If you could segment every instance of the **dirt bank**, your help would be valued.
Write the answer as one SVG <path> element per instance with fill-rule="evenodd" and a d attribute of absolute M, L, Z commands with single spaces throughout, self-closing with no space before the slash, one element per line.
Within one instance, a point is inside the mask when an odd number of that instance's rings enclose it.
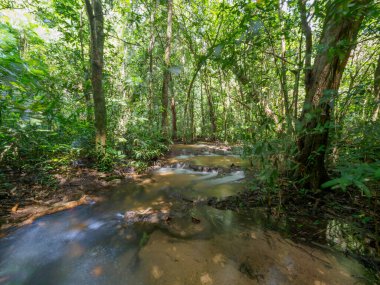
<path fill-rule="evenodd" d="M 24 225 L 32 222 L 37 218 L 49 214 L 68 209 L 84 204 L 92 203 L 101 200 L 114 187 L 122 183 L 133 176 L 133 173 L 125 174 L 113 172 L 107 173 L 88 168 L 72 168 L 64 171 L 60 171 L 52 176 L 57 181 L 52 185 L 43 185 L 36 183 L 30 183 L 31 179 L 13 178 L 11 191 L 1 190 L 0 221 L 0 230 L 4 230 L 14 226 Z"/>

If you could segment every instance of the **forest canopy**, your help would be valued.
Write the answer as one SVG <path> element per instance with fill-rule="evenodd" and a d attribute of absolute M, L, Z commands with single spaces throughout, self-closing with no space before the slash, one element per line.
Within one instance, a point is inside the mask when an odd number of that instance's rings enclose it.
<path fill-rule="evenodd" d="M 102 169 L 108 169 L 127 158 L 129 165 L 139 168 L 161 156 L 172 141 L 192 142 L 199 140 L 220 141 L 244 145 L 244 155 L 261 170 L 262 178 L 273 183 L 283 174 L 309 189 L 356 187 L 368 197 L 375 191 L 367 184 L 379 180 L 380 127 L 379 123 L 380 79 L 380 47 L 379 2 L 369 0 L 308 1 L 304 0 L 218 1 L 136 0 L 74 0 L 2 1 L 0 5 L 0 162 L 7 171 L 29 172 L 38 169 L 43 173 L 86 157 Z"/>

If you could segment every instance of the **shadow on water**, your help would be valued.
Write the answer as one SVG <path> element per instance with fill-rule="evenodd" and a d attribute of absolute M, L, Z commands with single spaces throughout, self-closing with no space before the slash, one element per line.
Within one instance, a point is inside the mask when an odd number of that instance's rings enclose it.
<path fill-rule="evenodd" d="M 41 218 L 30 225 L 17 230 L 10 235 L 0 240 L 0 284 L 204 284 L 365 284 L 364 269 L 359 263 L 338 253 L 295 243 L 283 237 L 277 230 L 286 227 L 286 220 L 275 220 L 268 216 L 266 211 L 258 209 L 242 213 L 218 210 L 207 206 L 208 197 L 224 197 L 236 194 L 244 188 L 244 173 L 240 168 L 223 174 L 213 171 L 195 171 L 191 169 L 161 168 L 140 181 L 130 182 L 117 189 L 102 203 L 80 207 Z M 206 146 L 196 146 L 182 148 L 176 145 L 176 159 L 186 159 L 183 155 L 188 155 L 190 159 L 201 155 L 204 165 L 220 165 L 221 161 L 229 164 L 228 152 L 210 154 Z M 237 162 L 238 157 L 233 156 L 234 163 L 244 165 L 243 161 Z"/>

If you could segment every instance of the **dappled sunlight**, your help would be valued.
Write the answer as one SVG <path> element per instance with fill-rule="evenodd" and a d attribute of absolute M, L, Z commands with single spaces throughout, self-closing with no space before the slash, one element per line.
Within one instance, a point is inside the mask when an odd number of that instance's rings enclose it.
<path fill-rule="evenodd" d="M 209 274 L 207 273 L 202 273 L 201 278 L 200 276 L 200 281 L 202 285 L 210 285 L 214 284 L 213 280 Z"/>
<path fill-rule="evenodd" d="M 157 265 L 154 265 L 151 271 L 151 273 L 155 280 L 156 279 L 160 279 L 164 273 Z"/>
<path fill-rule="evenodd" d="M 315 280 L 313 284 L 316 285 L 327 285 L 327 283 L 321 281 Z"/>
<path fill-rule="evenodd" d="M 223 267 L 224 267 L 226 262 L 226 258 L 223 254 L 219 253 L 220 254 L 217 254 L 212 258 L 213 262 L 222 266 Z"/>
<path fill-rule="evenodd" d="M 0 283 L 6 285 L 88 285 L 142 285 L 351 284 L 380 282 L 380 187 L 380 11 L 379 0 L 184 0 L 0 0 Z"/>
<path fill-rule="evenodd" d="M 322 275 L 326 274 L 325 273 L 324 271 L 318 268 L 317 270 L 319 274 L 320 273 Z"/>
<path fill-rule="evenodd" d="M 340 249 L 345 251 L 349 250 L 353 250 L 357 252 L 364 253 L 366 248 L 365 241 L 360 234 L 355 226 L 355 225 L 349 223 L 336 220 L 330 220 L 327 225 L 326 230 L 326 240 L 332 245 Z"/>

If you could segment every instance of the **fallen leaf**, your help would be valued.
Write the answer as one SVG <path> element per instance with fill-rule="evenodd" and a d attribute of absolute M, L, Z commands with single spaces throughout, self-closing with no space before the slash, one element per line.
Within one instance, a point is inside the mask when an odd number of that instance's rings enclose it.
<path fill-rule="evenodd" d="M 11 212 L 13 213 L 17 212 L 17 211 L 19 207 L 19 203 L 16 204 L 12 207 Z"/>

